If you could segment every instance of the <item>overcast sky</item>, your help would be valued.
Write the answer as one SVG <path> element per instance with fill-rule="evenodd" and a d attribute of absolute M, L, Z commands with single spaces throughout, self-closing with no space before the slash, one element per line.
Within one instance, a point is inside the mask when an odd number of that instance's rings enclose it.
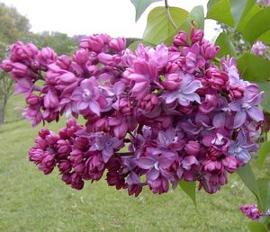
<path fill-rule="evenodd" d="M 135 23 L 135 9 L 129 0 L 45 0 L 0 0 L 2 2 L 10 6 L 16 7 L 18 11 L 29 19 L 32 26 L 31 30 L 34 32 L 49 31 L 57 31 L 69 34 L 69 35 L 82 34 L 104 33 L 105 32 L 113 36 L 138 37 L 142 37 L 143 32 L 146 24 L 147 14 L 153 7 L 163 5 L 163 2 L 153 4 L 143 15 L 137 23 Z M 170 6 L 176 6 L 181 7 L 187 10 L 191 10 L 195 5 L 202 5 L 206 7 L 207 0 L 169 0 Z M 212 22 L 207 22 L 206 27 L 206 35 L 209 39 L 213 38 L 216 34 L 214 30 L 215 24 Z"/>

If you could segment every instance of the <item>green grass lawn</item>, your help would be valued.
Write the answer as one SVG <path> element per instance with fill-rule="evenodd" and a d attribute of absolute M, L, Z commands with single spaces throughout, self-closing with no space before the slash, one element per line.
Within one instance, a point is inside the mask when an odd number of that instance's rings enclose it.
<path fill-rule="evenodd" d="M 247 231 L 246 224 L 247 220 L 240 212 L 238 208 L 241 203 L 255 202 L 255 200 L 235 174 L 230 179 L 229 184 L 218 193 L 210 196 L 202 191 L 197 193 L 197 212 L 191 201 L 180 189 L 172 190 L 168 193 L 163 195 L 154 195 L 147 189 L 137 198 L 131 197 L 124 191 L 118 191 L 109 186 L 103 181 L 92 184 L 88 183 L 82 191 L 76 191 L 65 185 L 60 179 L 57 172 L 49 176 L 45 176 L 31 163 L 27 159 L 27 150 L 31 146 L 39 128 L 33 129 L 27 121 L 13 121 L 6 124 L 0 128 L 0 232 L 17 232 L 56 232 L 61 231 L 65 232 L 96 231 L 121 231 L 125 232 L 134 231 L 142 232 L 161 231 L 178 231 L 182 232 L 191 231 L 209 231 L 218 232 L 223 231 L 230 232 Z M 21 104 L 20 100 L 12 98 L 8 114 L 11 121 L 13 116 L 11 107 Z M 49 127 L 55 130 L 65 124 L 64 123 L 54 124 Z"/>

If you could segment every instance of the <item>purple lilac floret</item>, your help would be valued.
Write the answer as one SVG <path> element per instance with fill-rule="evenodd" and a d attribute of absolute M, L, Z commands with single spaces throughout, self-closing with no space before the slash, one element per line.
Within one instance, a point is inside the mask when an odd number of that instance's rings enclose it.
<path fill-rule="evenodd" d="M 253 45 L 251 49 L 251 52 L 256 55 L 258 56 L 262 56 L 266 55 L 266 54 L 268 50 L 269 49 L 267 45 L 266 45 L 261 41 L 256 41 Z M 270 2 L 269 0 L 269 4 L 270 6 Z"/>
<path fill-rule="evenodd" d="M 44 174 L 50 174 L 54 169 L 58 169 L 65 183 L 76 189 L 82 189 L 86 181 L 97 181 L 106 176 L 107 184 L 118 189 L 126 189 L 130 195 L 138 196 L 147 185 L 153 193 L 166 193 L 170 186 L 174 187 L 181 181 L 196 181 L 207 193 L 216 193 L 227 181 L 228 175 L 247 163 L 257 149 L 257 140 L 259 136 L 264 115 L 259 107 L 262 100 L 262 93 L 257 85 L 241 80 L 234 58 L 224 58 L 219 65 L 214 60 L 220 48 L 205 40 L 202 30 L 193 29 L 190 36 L 181 31 L 175 38 L 171 47 L 161 44 L 154 48 L 140 44 L 134 52 L 127 48 L 125 38 L 112 38 L 106 34 L 96 35 L 81 38 L 79 49 L 71 56 L 58 56 L 51 48 L 39 49 L 34 45 L 17 42 L 11 46 L 8 58 L 2 62 L 1 68 L 10 74 L 15 83 L 15 91 L 25 96 L 27 106 L 22 114 L 35 125 L 42 123 L 57 121 L 64 115 L 73 117 L 58 134 L 43 128 L 36 139 L 35 144 L 29 151 L 29 159 L 37 165 Z M 78 125 L 76 119 L 80 116 L 85 119 L 84 125 Z"/>

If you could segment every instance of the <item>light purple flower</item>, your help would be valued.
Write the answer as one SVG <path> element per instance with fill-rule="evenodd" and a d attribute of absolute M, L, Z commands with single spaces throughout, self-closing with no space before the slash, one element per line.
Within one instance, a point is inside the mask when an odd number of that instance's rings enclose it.
<path fill-rule="evenodd" d="M 198 80 L 194 80 L 194 79 L 191 75 L 187 74 L 183 74 L 181 75 L 182 79 L 178 90 L 170 92 L 165 93 L 162 97 L 164 98 L 166 103 L 169 104 L 174 102 L 177 100 L 180 105 L 184 106 L 188 106 L 191 102 L 195 102 L 199 103 L 201 102 L 200 97 L 195 91 L 202 87 L 202 83 Z"/>
<path fill-rule="evenodd" d="M 247 137 L 243 131 L 240 131 L 239 135 L 238 135 L 236 140 L 231 142 L 228 151 L 229 154 L 235 157 L 239 160 L 245 163 L 246 163 L 250 160 L 251 156 L 251 154 L 250 153 L 257 150 L 257 146 L 254 144 L 250 143 L 247 141 Z"/>
<path fill-rule="evenodd" d="M 229 104 L 229 108 L 236 113 L 234 120 L 234 128 L 238 128 L 242 126 L 245 122 L 246 121 L 248 116 L 253 120 L 257 122 L 263 121 L 264 120 L 264 116 L 262 111 L 258 108 L 258 104 L 262 101 L 262 91 L 261 93 L 259 89 L 255 84 L 253 85 L 249 85 L 245 88 L 244 97 L 241 99 L 236 101 Z"/>
<path fill-rule="evenodd" d="M 256 55 L 259 56 L 264 56 L 268 50 L 268 46 L 266 45 L 261 41 L 256 41 L 258 42 L 254 43 L 251 49 L 251 52 Z M 270 6 L 270 1 L 269 4 Z"/>
<path fill-rule="evenodd" d="M 106 134 L 95 135 L 95 142 L 91 149 L 101 151 L 104 162 L 107 163 L 108 161 L 114 153 L 114 151 L 120 149 L 121 145 L 122 145 L 122 141 L 115 137 L 110 136 L 112 135 Z"/>
<path fill-rule="evenodd" d="M 78 104 L 78 110 L 80 111 L 89 110 L 96 114 L 96 115 L 100 115 L 101 108 L 98 102 L 99 94 L 100 96 L 98 85 L 94 77 L 89 79 L 83 80 L 78 88 L 74 90 L 73 95 L 72 93 L 71 99 Z"/>

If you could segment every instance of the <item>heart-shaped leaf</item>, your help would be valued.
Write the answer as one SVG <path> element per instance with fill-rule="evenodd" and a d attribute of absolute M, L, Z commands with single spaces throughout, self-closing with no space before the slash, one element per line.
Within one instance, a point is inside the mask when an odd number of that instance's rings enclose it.
<path fill-rule="evenodd" d="M 144 32 L 143 39 L 148 42 L 154 44 L 158 44 L 165 41 L 177 33 L 177 28 L 179 28 L 183 23 L 187 17 L 189 13 L 185 10 L 180 8 L 174 7 L 167 7 L 169 8 L 161 7 L 156 7 L 149 13 L 146 28 Z"/>

